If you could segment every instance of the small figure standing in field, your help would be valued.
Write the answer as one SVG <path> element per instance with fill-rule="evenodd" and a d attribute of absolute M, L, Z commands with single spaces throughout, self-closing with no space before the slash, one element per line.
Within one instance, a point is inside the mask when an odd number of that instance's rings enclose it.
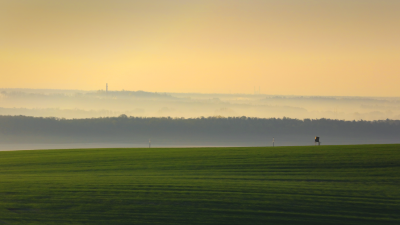
<path fill-rule="evenodd" d="M 320 144 L 319 137 L 316 136 L 315 139 L 315 146 L 316 144 L 317 142 L 319 146 Z"/>

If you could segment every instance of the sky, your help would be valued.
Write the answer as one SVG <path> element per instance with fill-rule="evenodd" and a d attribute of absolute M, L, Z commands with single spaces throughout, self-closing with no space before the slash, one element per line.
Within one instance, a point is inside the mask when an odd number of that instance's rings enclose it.
<path fill-rule="evenodd" d="M 400 1 L 396 0 L 200 0 L 115 0 L 111 1 L 97 0 L 0 0 L 0 88 L 39 88 L 64 89 L 101 90 L 108 82 L 110 90 L 140 90 L 156 92 L 239 93 L 253 94 L 255 87 L 261 94 L 282 95 L 361 96 L 400 96 Z"/>

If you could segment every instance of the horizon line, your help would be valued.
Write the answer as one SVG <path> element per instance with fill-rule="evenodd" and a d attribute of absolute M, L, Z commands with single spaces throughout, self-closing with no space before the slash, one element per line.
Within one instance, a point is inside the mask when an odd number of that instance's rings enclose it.
<path fill-rule="evenodd" d="M 352 95 L 312 95 L 290 94 L 266 94 L 258 93 L 260 94 L 240 93 L 228 93 L 222 92 L 218 93 L 214 92 L 174 92 L 153 91 L 137 90 L 130 90 L 123 89 L 119 90 L 108 90 L 108 92 L 138 92 L 140 91 L 150 93 L 156 93 L 179 94 L 189 94 L 212 95 L 238 95 L 261 96 L 281 96 L 312 97 L 334 97 L 367 98 L 400 98 L 400 96 L 374 96 Z M 8 89 L 10 90 L 14 89 L 19 90 L 41 90 L 56 91 L 54 90 L 63 91 L 78 91 L 89 92 L 106 91 L 103 89 L 96 89 L 98 90 L 89 89 L 83 90 L 85 89 L 65 89 L 45 88 L 0 88 L 0 90 Z"/>

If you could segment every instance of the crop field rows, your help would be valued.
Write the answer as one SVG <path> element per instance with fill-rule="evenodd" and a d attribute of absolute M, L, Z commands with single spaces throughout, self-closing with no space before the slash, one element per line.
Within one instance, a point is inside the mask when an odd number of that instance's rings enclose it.
<path fill-rule="evenodd" d="M 400 224 L 400 145 L 359 145 L 351 146 L 256 147 L 246 148 L 178 148 L 124 149 L 83 149 L 16 151 L 0 152 L 0 224 L 364 224 Z"/>

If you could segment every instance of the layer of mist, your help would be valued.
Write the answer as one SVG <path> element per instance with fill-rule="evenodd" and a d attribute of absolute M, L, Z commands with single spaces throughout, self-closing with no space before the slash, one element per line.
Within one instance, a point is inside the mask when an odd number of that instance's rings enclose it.
<path fill-rule="evenodd" d="M 141 91 L 103 91 L 16 89 L 0 89 L 0 150 L 27 149 L 94 148 L 119 147 L 148 147 L 150 137 L 154 147 L 239 146 L 272 146 L 272 137 L 276 139 L 275 146 L 288 145 L 313 145 L 314 136 L 321 136 L 323 144 L 333 145 L 340 144 L 370 144 L 399 143 L 400 98 L 366 97 L 351 97 L 291 96 L 274 96 L 270 95 L 171 93 L 157 93 Z"/>
<path fill-rule="evenodd" d="M 240 146 L 273 146 L 272 140 L 275 139 L 274 146 L 303 145 L 314 145 L 314 136 L 321 137 L 320 141 L 325 145 L 364 144 L 400 143 L 400 120 L 364 121 L 350 121 L 323 119 L 312 120 L 308 119 L 303 120 L 286 118 L 278 119 L 267 119 L 247 117 L 231 117 L 227 118 L 215 117 L 187 119 L 182 118 L 160 117 L 149 118 L 121 116 L 117 117 L 82 119 L 66 119 L 18 116 L 0 116 L 0 150 L 12 149 L 59 148 L 84 148 L 91 147 L 95 148 L 116 147 L 148 147 L 150 139 L 153 147 Z"/>
<path fill-rule="evenodd" d="M 124 114 L 128 116 L 143 117 L 174 117 L 195 118 L 203 116 L 239 117 L 278 118 L 287 117 L 300 119 L 313 118 L 326 118 L 344 120 L 369 120 L 400 119 L 400 98 L 368 97 L 343 97 L 334 96 L 330 97 L 312 96 L 279 96 L 256 94 L 252 95 L 240 94 L 207 94 L 185 93 L 156 93 L 140 91 L 102 91 L 57 90 L 23 89 L 0 89 L 0 115 L 20 115 L 40 117 L 79 118 L 110 117 Z"/>

